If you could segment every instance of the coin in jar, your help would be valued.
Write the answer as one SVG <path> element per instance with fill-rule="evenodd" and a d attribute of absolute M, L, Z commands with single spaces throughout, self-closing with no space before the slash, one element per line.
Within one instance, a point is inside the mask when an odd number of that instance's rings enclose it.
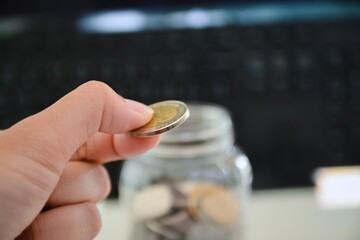
<path fill-rule="evenodd" d="M 194 222 L 189 214 L 186 210 L 181 210 L 183 211 L 180 211 L 171 215 L 163 217 L 163 218 L 158 220 L 158 223 L 165 227 L 170 227 L 173 229 L 175 229 L 183 233 L 187 233 L 191 228 L 194 224 Z"/>
<path fill-rule="evenodd" d="M 137 193 L 134 199 L 133 203 L 133 207 L 135 215 L 140 219 L 154 219 L 163 216 L 168 213 L 171 209 L 173 205 L 174 200 L 170 189 L 167 185 L 163 184 L 159 184 L 151 186 L 144 189 Z"/>
<path fill-rule="evenodd" d="M 130 134 L 137 137 L 149 137 L 163 133 L 168 131 L 178 126 L 184 122 L 189 116 L 189 110 L 186 104 L 180 101 L 174 100 L 167 100 L 169 101 L 164 101 L 152 104 L 148 107 L 153 108 L 154 112 L 152 119 L 148 123 L 141 127 L 130 131 Z"/>
<path fill-rule="evenodd" d="M 217 184 L 213 183 L 201 183 L 197 185 L 196 185 L 191 191 L 188 196 L 187 205 L 188 210 L 191 215 L 196 219 L 199 217 L 199 202 L 203 199 L 209 196 L 213 196 L 227 191 L 226 190 L 225 188 Z"/>
<path fill-rule="evenodd" d="M 166 239 L 173 240 L 181 240 L 181 234 L 173 229 L 162 226 L 158 223 L 155 221 L 149 221 L 144 224 L 146 225 L 148 229 L 157 234 L 166 238 Z"/>
<path fill-rule="evenodd" d="M 229 192 L 223 192 L 213 195 L 205 197 L 200 203 L 200 207 L 201 211 L 200 212 L 213 222 L 220 225 L 225 226 L 232 226 L 236 221 L 238 217 L 239 213 L 239 208 L 238 203 L 232 194 L 228 191 Z"/>

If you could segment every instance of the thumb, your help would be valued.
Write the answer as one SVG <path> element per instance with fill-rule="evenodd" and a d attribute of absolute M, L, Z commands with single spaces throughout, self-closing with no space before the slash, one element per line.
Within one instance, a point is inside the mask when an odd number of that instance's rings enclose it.
<path fill-rule="evenodd" d="M 103 83 L 95 81 L 91 81 L 82 85 L 43 111 L 20 122 L 9 129 L 2 132 L 0 149 L 6 149 L 6 152 L 11 152 L 35 160 L 48 168 L 58 175 L 65 163 L 81 145 L 98 131 L 106 133 L 123 133 L 143 125 L 150 120 L 153 112 L 150 108 L 140 103 L 123 98 L 114 92 L 110 87 Z"/>
<path fill-rule="evenodd" d="M 91 81 L 82 85 L 43 111 L 22 121 L 10 128 L 0 133 L 0 213 L 0 239 L 12 239 L 24 229 L 35 217 L 41 210 L 57 183 L 60 175 L 67 161 L 81 145 L 98 131 L 109 133 L 122 133 L 141 126 L 150 120 L 152 115 L 152 110 L 137 102 L 124 99 L 102 82 Z"/>

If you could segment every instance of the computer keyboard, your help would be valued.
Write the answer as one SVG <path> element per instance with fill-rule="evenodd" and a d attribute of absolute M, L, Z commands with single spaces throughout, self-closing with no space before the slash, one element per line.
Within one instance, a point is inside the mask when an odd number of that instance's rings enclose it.
<path fill-rule="evenodd" d="M 219 103 L 227 107 L 231 112 L 235 123 L 237 144 L 242 147 L 249 157 L 254 171 L 254 188 L 292 187 L 310 185 L 313 171 L 319 166 L 360 164 L 360 20 L 326 21 L 239 25 L 200 29 L 172 29 L 113 34 L 82 34 L 69 27 L 50 29 L 32 29 L 16 35 L 0 37 L 0 128 L 7 128 L 21 119 L 43 109 L 80 84 L 91 79 L 104 81 L 122 95 L 149 104 L 160 100 L 175 99 L 187 101 L 203 101 Z M 112 177 L 116 180 L 117 171 L 112 166 Z"/>

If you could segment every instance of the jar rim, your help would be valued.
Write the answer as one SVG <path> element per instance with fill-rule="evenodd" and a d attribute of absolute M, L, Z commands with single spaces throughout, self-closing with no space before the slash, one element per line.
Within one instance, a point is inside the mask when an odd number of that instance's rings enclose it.
<path fill-rule="evenodd" d="M 188 105 L 190 113 L 190 117 L 184 124 L 169 132 L 162 135 L 160 142 L 151 152 L 152 155 L 160 157 L 175 158 L 184 158 L 204 156 L 206 155 L 215 154 L 233 145 L 234 141 L 234 137 L 232 121 L 228 110 L 222 106 L 210 103 L 194 102 L 189 102 Z"/>
<path fill-rule="evenodd" d="M 190 112 L 190 117 L 184 124 L 177 128 L 169 132 L 162 135 L 161 139 L 161 143 L 188 143 L 192 142 L 205 141 L 209 139 L 217 138 L 221 136 L 226 132 L 232 131 L 232 122 L 229 111 L 223 106 L 211 103 L 197 102 L 187 102 Z"/>

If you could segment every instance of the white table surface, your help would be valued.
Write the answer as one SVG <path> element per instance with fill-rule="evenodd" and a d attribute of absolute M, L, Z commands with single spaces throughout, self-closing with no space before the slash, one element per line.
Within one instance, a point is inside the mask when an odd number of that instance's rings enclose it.
<path fill-rule="evenodd" d="M 300 189 L 271 190 L 261 191 L 255 191 L 252 195 L 250 211 L 251 215 L 249 227 L 249 240 L 347 240 L 360 240 L 360 208 L 355 208 L 343 210 L 321 210 L 315 200 L 313 188 L 302 188 Z M 122 226 L 126 226 L 127 222 L 117 200 L 107 200 L 99 205 L 103 223 L 102 229 L 95 240 L 127 240 Z"/>

